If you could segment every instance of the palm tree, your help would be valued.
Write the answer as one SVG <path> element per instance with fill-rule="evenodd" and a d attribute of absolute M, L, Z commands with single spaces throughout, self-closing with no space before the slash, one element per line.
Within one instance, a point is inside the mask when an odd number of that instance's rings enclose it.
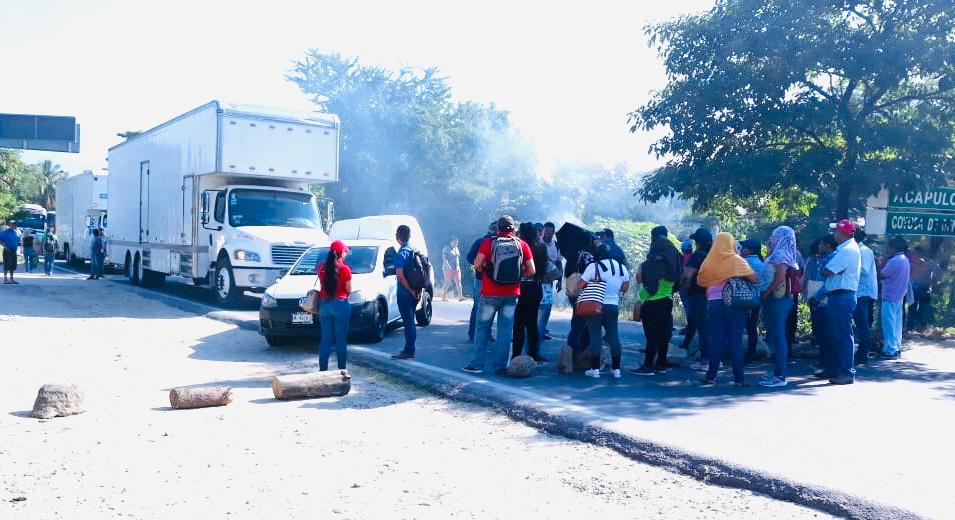
<path fill-rule="evenodd" d="M 41 202 L 46 209 L 51 210 L 55 208 L 55 197 L 56 185 L 66 178 L 68 174 L 62 170 L 60 165 L 55 165 L 49 160 L 44 160 L 40 165 L 41 182 L 40 189 Z"/>

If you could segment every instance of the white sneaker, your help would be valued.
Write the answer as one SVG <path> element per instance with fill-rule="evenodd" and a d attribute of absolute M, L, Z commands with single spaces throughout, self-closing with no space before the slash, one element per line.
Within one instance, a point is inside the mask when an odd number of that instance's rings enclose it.
<path fill-rule="evenodd" d="M 585 371 L 585 376 L 597 379 L 601 378 L 600 377 L 600 373 L 599 369 L 590 369 Z"/>
<path fill-rule="evenodd" d="M 760 385 L 766 387 L 783 387 L 787 386 L 787 381 L 777 377 L 772 377 L 774 378 L 767 379 L 760 382 Z"/>
<path fill-rule="evenodd" d="M 622 376 L 621 370 L 619 369 L 613 369 L 611 373 L 613 378 L 618 379 L 620 379 Z"/>

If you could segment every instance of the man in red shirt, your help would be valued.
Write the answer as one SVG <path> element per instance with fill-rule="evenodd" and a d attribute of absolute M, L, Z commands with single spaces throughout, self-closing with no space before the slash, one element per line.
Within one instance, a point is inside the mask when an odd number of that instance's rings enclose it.
<path fill-rule="evenodd" d="M 532 277 L 536 273 L 532 252 L 528 244 L 515 236 L 515 220 L 509 216 L 502 216 L 498 222 L 497 237 L 488 238 L 481 244 L 474 262 L 475 272 L 483 273 L 481 293 L 481 305 L 478 310 L 474 344 L 471 362 L 461 370 L 469 373 L 478 374 L 483 372 L 491 325 L 494 315 L 498 315 L 497 335 L 492 362 L 495 373 L 501 375 L 506 374 L 513 331 L 514 316 L 518 297 L 520 296 L 520 277 Z"/>

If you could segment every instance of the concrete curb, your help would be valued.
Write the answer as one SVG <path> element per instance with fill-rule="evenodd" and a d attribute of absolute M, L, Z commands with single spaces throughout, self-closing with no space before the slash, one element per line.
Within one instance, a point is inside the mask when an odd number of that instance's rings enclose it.
<path fill-rule="evenodd" d="M 797 482 L 769 473 L 650 440 L 622 434 L 605 426 L 612 418 L 604 418 L 580 407 L 567 405 L 537 393 L 518 389 L 480 377 L 472 377 L 413 361 L 394 361 L 386 354 L 371 348 L 349 345 L 350 361 L 388 374 L 447 398 L 493 408 L 516 420 L 548 433 L 609 448 L 629 458 L 693 477 L 711 484 L 748 490 L 843 517 L 871 520 L 890 518 L 899 519 L 916 519 L 923 518 L 912 512 L 828 488 Z"/>
<path fill-rule="evenodd" d="M 790 502 L 842 517 L 867 520 L 924 518 L 912 512 L 828 488 L 798 482 L 766 472 L 651 440 L 620 433 L 607 427 L 614 417 L 604 417 L 580 406 L 567 404 L 552 398 L 480 377 L 469 376 L 415 361 L 397 361 L 381 351 L 358 345 L 349 345 L 350 361 L 400 379 L 447 398 L 493 408 L 513 419 L 550 434 L 609 448 L 628 458 L 690 476 L 710 484 L 753 491 L 776 499 Z M 242 329 L 258 332 L 258 322 L 229 311 L 159 292 L 136 287 L 143 296 L 198 315 L 237 326 Z M 85 273 L 56 266 L 62 271 L 77 274 Z"/>

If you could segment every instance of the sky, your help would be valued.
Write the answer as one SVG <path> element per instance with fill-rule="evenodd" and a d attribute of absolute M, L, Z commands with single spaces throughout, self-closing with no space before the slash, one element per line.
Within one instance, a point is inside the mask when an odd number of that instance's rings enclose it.
<path fill-rule="evenodd" d="M 26 152 L 23 159 L 33 163 L 48 158 L 71 173 L 105 168 L 107 149 L 121 141 L 116 132 L 147 129 L 211 100 L 309 110 L 315 108 L 284 75 L 308 48 L 356 57 L 365 65 L 436 67 L 447 77 L 456 100 L 493 103 L 511 113 L 512 123 L 534 144 L 543 176 L 559 161 L 595 161 L 609 166 L 624 161 L 642 172 L 660 164 L 647 150 L 654 136 L 628 132 L 627 115 L 665 84 L 665 71 L 655 50 L 648 47 L 642 27 L 649 23 L 709 9 L 714 0 L 670 0 L 666 2 L 530 2 L 489 0 L 482 2 L 415 1 L 393 2 L 348 1 L 212 1 L 0 0 L 0 113 L 74 115 L 81 126 L 81 154 Z"/>

